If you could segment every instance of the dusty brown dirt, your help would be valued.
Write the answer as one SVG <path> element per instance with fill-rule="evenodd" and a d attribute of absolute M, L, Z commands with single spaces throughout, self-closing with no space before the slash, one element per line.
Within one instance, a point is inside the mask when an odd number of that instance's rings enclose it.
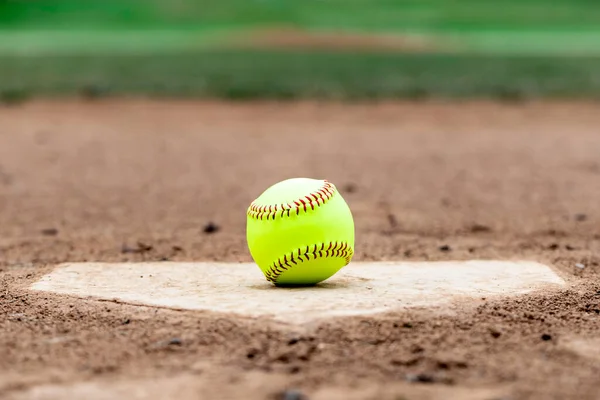
<path fill-rule="evenodd" d="M 311 399 L 598 399 L 600 358 L 597 348 L 600 338 L 600 104 L 381 103 L 375 105 L 110 101 L 84 103 L 74 102 L 37 102 L 0 110 L 0 399 L 92 398 L 90 392 L 112 398 L 298 399 L 295 388 Z M 308 333 L 289 332 L 262 321 L 240 321 L 204 313 L 158 310 L 32 293 L 25 288 L 56 263 L 67 261 L 215 260 L 251 261 L 245 245 L 245 210 L 250 201 L 273 182 L 296 175 L 328 179 L 338 185 L 354 213 L 357 231 L 356 260 L 430 260 L 479 258 L 526 259 L 549 263 L 571 286 L 557 294 L 536 294 L 513 300 L 489 301 L 452 316 L 413 312 L 334 321 Z"/>

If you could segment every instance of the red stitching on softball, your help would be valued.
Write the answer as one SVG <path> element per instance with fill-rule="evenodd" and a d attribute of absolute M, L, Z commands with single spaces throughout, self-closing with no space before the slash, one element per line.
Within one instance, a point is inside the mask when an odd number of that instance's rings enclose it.
<path fill-rule="evenodd" d="M 352 249 L 347 242 L 329 242 L 329 247 L 325 250 L 325 243 L 321 243 L 321 247 L 319 251 L 316 243 L 311 251 L 310 246 L 307 246 L 305 251 L 301 248 L 295 250 L 290 253 L 282 255 L 284 256 L 273 262 L 272 266 L 264 273 L 268 281 L 275 283 L 280 275 L 284 272 L 293 267 L 292 263 L 295 265 L 299 264 L 295 261 L 298 259 L 302 262 L 304 262 L 303 256 L 309 261 L 311 260 L 310 254 L 314 256 L 314 259 L 328 257 L 344 258 L 345 262 L 344 266 L 349 264 L 354 253 Z M 297 252 L 297 259 L 294 261 L 294 256 Z M 288 255 L 290 258 L 288 261 Z"/>
<path fill-rule="evenodd" d="M 256 204 L 256 200 L 252 202 L 247 211 L 247 215 L 252 218 L 261 220 L 266 219 L 274 219 L 277 217 L 283 218 L 286 214 L 289 218 L 291 212 L 295 212 L 298 216 L 301 210 L 307 213 L 309 206 L 313 211 L 318 207 L 323 205 L 335 195 L 336 190 L 333 184 L 325 180 L 322 187 L 316 191 L 308 194 L 290 203 L 263 205 Z"/>

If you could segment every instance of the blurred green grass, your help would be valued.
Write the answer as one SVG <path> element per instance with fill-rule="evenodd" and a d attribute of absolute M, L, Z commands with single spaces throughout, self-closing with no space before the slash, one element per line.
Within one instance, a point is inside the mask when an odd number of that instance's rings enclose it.
<path fill-rule="evenodd" d="M 219 46 L 229 34 L 267 28 L 289 28 L 312 32 L 332 31 L 405 34 L 452 42 L 465 51 L 480 53 L 582 55 L 600 54 L 600 6 L 596 0 L 562 0 L 551 2 L 536 0 L 330 0 L 206 0 L 202 1 L 182 0 L 89 0 L 83 3 L 77 0 L 40 0 L 34 1 L 0 0 L 0 53 L 103 51 L 166 51 Z"/>
<path fill-rule="evenodd" d="M 600 8 L 596 0 L 559 0 L 552 2 L 537 0 L 330 0 L 205 0 L 201 1 L 185 0 L 88 0 L 84 2 L 77 0 L 40 0 L 34 1 L 0 0 L 0 26 L 21 29 L 59 27 L 72 29 L 85 28 L 129 29 L 134 28 L 182 28 L 215 27 L 221 28 L 262 26 L 276 24 L 308 29 L 337 29 L 391 31 L 410 29 L 431 31 L 476 30 L 527 30 L 600 29 Z"/>
<path fill-rule="evenodd" d="M 125 55 L 117 58 L 108 56 L 0 57 L 0 96 L 23 99 L 33 94 L 48 96 L 62 95 L 92 97 L 131 95 L 170 97 L 206 97 L 232 99 L 292 99 L 311 98 L 336 100 L 399 98 L 422 99 L 433 97 L 458 98 L 490 98 L 512 101 L 542 97 L 598 98 L 600 93 L 600 58 L 566 59 L 557 64 L 553 58 L 535 57 L 521 57 L 513 59 L 494 56 L 472 56 L 332 53 L 312 51 L 288 53 L 267 50 L 227 52 L 213 51 L 174 54 L 168 57 L 153 55 Z"/>
<path fill-rule="evenodd" d="M 511 99 L 544 96 L 595 97 L 600 93 L 600 8 L 596 0 L 563 0 L 552 2 L 537 0 L 327 0 L 200 0 L 89 0 L 83 3 L 77 0 L 0 0 L 0 92 L 21 100 L 25 94 L 131 94 L 244 98 L 274 97 L 279 98 L 316 97 L 357 98 L 446 96 L 451 97 L 485 96 Z M 328 53 L 324 51 L 225 48 L 226 39 L 235 34 L 246 36 L 252 29 L 291 28 L 313 32 L 374 32 L 416 36 L 456 45 L 451 52 L 443 54 L 405 54 L 394 52 L 347 50 Z"/>

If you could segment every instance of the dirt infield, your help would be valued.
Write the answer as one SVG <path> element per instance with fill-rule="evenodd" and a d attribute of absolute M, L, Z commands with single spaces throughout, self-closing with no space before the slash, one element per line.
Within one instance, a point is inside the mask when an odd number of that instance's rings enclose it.
<path fill-rule="evenodd" d="M 0 108 L 0 399 L 106 398 L 251 399 L 597 399 L 600 383 L 600 158 L 600 104 L 532 103 L 505 104 L 465 103 L 301 104 L 119 101 L 36 103 Z M 457 313 L 440 314 L 425 310 L 333 321 L 306 331 L 283 330 L 262 320 L 242 321 L 208 313 L 147 308 L 28 292 L 27 287 L 58 263 L 72 261 L 251 261 L 245 245 L 245 210 L 250 201 L 271 183 L 293 176 L 327 178 L 337 185 L 353 211 L 357 228 L 356 261 L 415 260 L 524 259 L 550 264 L 569 285 L 568 289 L 502 301 L 486 299 Z"/>

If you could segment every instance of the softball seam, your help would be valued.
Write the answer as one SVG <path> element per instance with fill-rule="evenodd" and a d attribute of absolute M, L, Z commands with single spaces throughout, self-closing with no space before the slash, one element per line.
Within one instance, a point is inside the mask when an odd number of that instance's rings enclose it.
<path fill-rule="evenodd" d="M 247 215 L 252 218 L 261 220 L 266 219 L 274 219 L 277 217 L 283 218 L 285 216 L 290 217 L 291 214 L 299 215 L 301 209 L 307 212 L 309 208 L 314 210 L 324 204 L 333 197 L 336 192 L 335 186 L 326 180 L 320 189 L 296 200 L 291 203 L 287 203 L 267 205 L 260 205 L 256 203 L 256 200 L 252 202 L 247 211 Z"/>
<path fill-rule="evenodd" d="M 288 270 L 300 262 L 309 261 L 313 259 L 329 257 L 344 258 L 345 262 L 344 266 L 349 264 L 354 252 L 351 246 L 346 242 L 336 242 L 321 243 L 320 248 L 318 244 L 300 248 L 287 254 L 275 261 L 265 273 L 265 275 L 268 281 L 275 283 L 281 274 Z"/>

